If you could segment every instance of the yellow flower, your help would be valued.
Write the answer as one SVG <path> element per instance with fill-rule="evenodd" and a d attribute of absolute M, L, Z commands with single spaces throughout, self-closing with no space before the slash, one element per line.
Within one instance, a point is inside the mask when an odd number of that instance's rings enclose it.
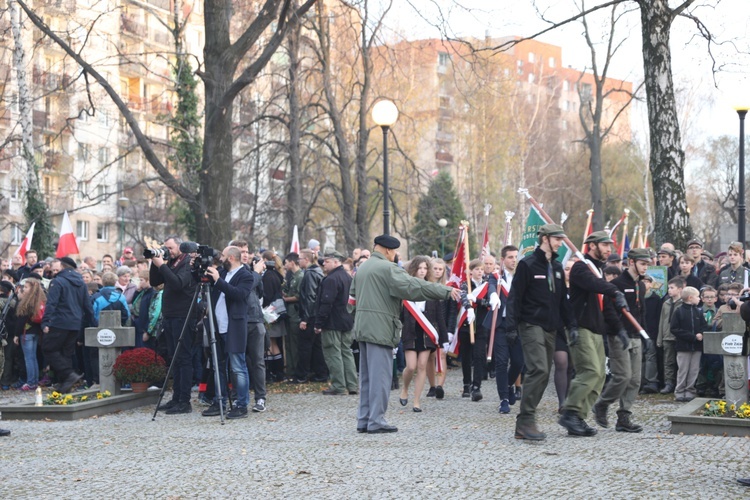
<path fill-rule="evenodd" d="M 82 396 L 81 398 L 81 402 L 87 401 L 88 400 L 88 396 Z"/>
<path fill-rule="evenodd" d="M 97 399 L 99 400 L 103 398 L 102 394 L 101 393 L 97 393 L 96 396 Z"/>
<path fill-rule="evenodd" d="M 106 390 L 105 390 L 103 394 L 105 396 L 103 397 L 107 397 L 111 396 L 111 395 L 110 391 Z"/>
<path fill-rule="evenodd" d="M 54 390 L 50 396 L 52 398 L 58 398 L 62 395 L 56 391 L 55 392 Z"/>

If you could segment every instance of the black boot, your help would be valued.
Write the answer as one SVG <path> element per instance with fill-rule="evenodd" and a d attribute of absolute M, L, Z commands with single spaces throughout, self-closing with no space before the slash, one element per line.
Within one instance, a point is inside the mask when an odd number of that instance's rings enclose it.
<path fill-rule="evenodd" d="M 464 384 L 463 387 L 462 397 L 470 397 L 471 389 L 471 385 L 469 384 Z"/>
<path fill-rule="evenodd" d="M 618 413 L 618 418 L 615 427 L 616 431 L 634 433 L 638 433 L 642 431 L 643 427 L 630 421 L 630 415 L 627 413 Z"/>
<path fill-rule="evenodd" d="M 580 436 L 588 436 L 592 435 L 590 429 L 580 417 L 574 412 L 566 409 L 558 421 L 559 424 L 567 429 L 569 435 Z"/>
<path fill-rule="evenodd" d="M 482 400 L 483 396 L 481 392 L 480 387 L 474 386 L 473 386 L 471 390 L 471 399 L 473 402 L 477 402 Z"/>

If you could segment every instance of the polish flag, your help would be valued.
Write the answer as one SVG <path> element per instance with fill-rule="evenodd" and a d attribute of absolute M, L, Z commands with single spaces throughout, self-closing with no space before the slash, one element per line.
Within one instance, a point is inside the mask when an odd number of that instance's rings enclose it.
<path fill-rule="evenodd" d="M 298 229 L 297 225 L 294 225 L 293 232 L 292 241 L 290 251 L 299 254 L 300 250 L 299 238 L 298 233 Z"/>
<path fill-rule="evenodd" d="M 35 223 L 32 223 L 25 237 L 16 251 L 13 255 L 21 255 L 23 264 L 27 263 L 26 262 L 25 256 L 27 252 L 31 247 L 34 233 Z"/>
<path fill-rule="evenodd" d="M 447 285 L 456 288 L 461 288 L 461 283 L 467 280 L 466 270 L 468 266 L 467 256 L 466 256 L 464 239 L 466 236 L 465 226 L 461 225 L 459 227 L 459 233 L 454 254 L 454 262 L 447 281 Z"/>
<path fill-rule="evenodd" d="M 63 217 L 59 240 L 56 252 L 56 258 L 66 257 L 70 254 L 78 254 L 79 250 L 77 242 L 67 211 L 65 211 Z"/>

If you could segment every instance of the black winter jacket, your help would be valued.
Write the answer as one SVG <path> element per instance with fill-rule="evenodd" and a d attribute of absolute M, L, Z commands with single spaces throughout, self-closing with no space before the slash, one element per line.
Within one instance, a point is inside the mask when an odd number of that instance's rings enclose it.
<path fill-rule="evenodd" d="M 93 324 L 93 310 L 87 287 L 79 273 L 72 268 L 63 268 L 50 283 L 44 317 L 42 321 L 42 328 L 50 327 L 79 332 L 84 328 Z"/>
<path fill-rule="evenodd" d="M 698 306 L 684 303 L 674 311 L 670 325 L 670 329 L 676 340 L 675 345 L 675 350 L 679 352 L 702 352 L 702 341 L 696 340 L 696 334 L 705 332 L 709 329 L 702 311 Z"/>
<path fill-rule="evenodd" d="M 321 268 L 317 264 L 312 264 L 306 269 L 301 281 L 299 293 L 299 314 L 301 322 L 311 322 L 315 317 L 315 309 L 317 293 L 319 285 L 323 278 L 323 273 Z"/>
<path fill-rule="evenodd" d="M 339 266 L 325 276 L 318 287 L 316 299 L 314 327 L 325 330 L 349 331 L 353 328 L 354 322 L 353 316 L 348 312 L 347 307 L 352 278 L 343 266 Z"/>
<path fill-rule="evenodd" d="M 621 275 L 614 279 L 611 283 L 624 293 L 630 312 L 642 327 L 646 328 L 645 299 L 646 289 L 645 283 L 639 279 L 635 281 L 629 271 L 625 270 Z M 630 321 L 625 318 L 618 318 L 618 322 L 626 329 L 630 338 L 639 338 L 640 334 L 638 330 Z"/>
<path fill-rule="evenodd" d="M 572 267 L 570 273 L 570 301 L 578 326 L 589 330 L 600 335 L 606 333 L 614 334 L 620 328 L 616 321 L 615 308 L 606 303 L 616 296 L 618 288 L 595 274 L 584 261 L 576 261 Z M 600 271 L 605 266 L 602 262 L 586 254 L 586 259 L 590 260 Z M 604 310 L 600 309 L 598 294 L 604 295 Z"/>
<path fill-rule="evenodd" d="M 556 331 L 562 324 L 568 328 L 577 327 L 575 319 L 572 315 L 567 297 L 567 293 L 562 266 L 557 260 L 557 253 L 552 254 L 552 269 L 554 277 L 554 291 L 550 290 L 550 286 L 547 279 L 548 267 L 549 263 L 544 252 L 541 248 L 536 248 L 534 252 L 519 261 L 513 278 L 506 311 L 506 331 L 517 330 L 520 322 L 524 322 L 541 327 L 547 331 Z"/>
<path fill-rule="evenodd" d="M 264 289 L 261 275 L 255 272 L 249 264 L 245 264 L 245 268 L 251 273 L 253 280 L 251 293 L 249 298 L 247 319 L 248 323 L 263 323 L 264 321 L 261 303 L 264 293 Z"/>
<path fill-rule="evenodd" d="M 149 271 L 149 282 L 154 287 L 164 283 L 162 299 L 162 317 L 167 318 L 186 318 L 190 308 L 197 284 L 192 274 L 189 255 L 183 254 L 175 259 L 171 259 L 157 268 L 152 262 Z"/>

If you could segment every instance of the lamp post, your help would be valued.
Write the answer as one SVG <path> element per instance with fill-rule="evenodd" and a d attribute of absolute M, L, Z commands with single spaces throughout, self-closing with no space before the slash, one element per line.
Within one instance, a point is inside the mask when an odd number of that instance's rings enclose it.
<path fill-rule="evenodd" d="M 739 199 L 738 208 L 738 240 L 745 248 L 745 227 L 746 221 L 745 216 L 746 212 L 745 199 L 745 174 L 744 169 L 745 165 L 744 144 L 745 135 L 744 128 L 745 117 L 748 111 L 748 105 L 743 105 L 735 108 L 739 116 L 740 127 L 739 130 L 739 178 L 738 195 Z"/>
<path fill-rule="evenodd" d="M 122 255 L 124 245 L 125 231 L 125 212 L 130 202 L 129 198 L 123 196 L 118 199 L 117 203 L 120 210 L 120 235 L 119 239 L 120 247 L 120 255 Z"/>
<path fill-rule="evenodd" d="M 373 120 L 377 125 L 381 127 L 383 134 L 383 228 L 383 234 L 390 234 L 389 188 L 388 161 L 388 129 L 398 120 L 398 109 L 392 101 L 384 99 L 379 101 L 373 106 L 372 113 Z"/>
<path fill-rule="evenodd" d="M 445 247 L 444 249 L 445 241 L 445 228 L 447 227 L 448 221 L 444 218 L 442 218 L 438 220 L 438 224 L 440 228 L 441 240 L 441 259 L 445 254 Z"/>

